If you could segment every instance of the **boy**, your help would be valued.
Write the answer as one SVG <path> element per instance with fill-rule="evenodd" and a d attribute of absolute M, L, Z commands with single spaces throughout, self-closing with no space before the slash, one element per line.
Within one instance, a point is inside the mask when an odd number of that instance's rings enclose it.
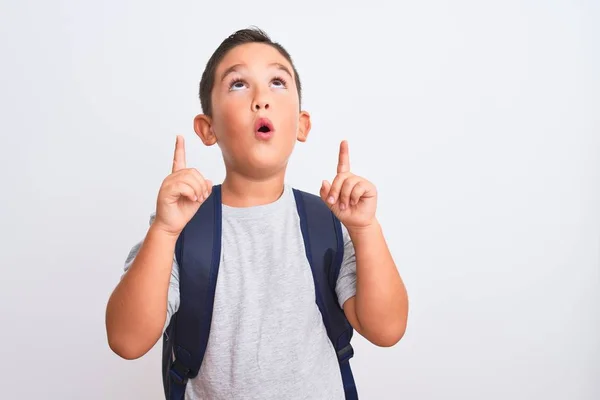
<path fill-rule="evenodd" d="M 285 172 L 295 141 L 305 142 L 311 127 L 309 114 L 301 109 L 301 87 L 298 74 L 288 53 L 259 29 L 247 29 L 236 32 L 224 41 L 210 58 L 200 84 L 200 100 L 204 113 L 195 117 L 193 129 L 206 146 L 219 144 L 226 167 L 226 177 L 221 185 L 222 205 L 222 248 L 209 338 L 200 373 L 186 384 L 186 399 L 344 399 L 344 391 L 337 358 L 315 302 L 315 287 L 306 255 L 292 188 L 285 183 Z M 157 343 L 179 306 L 179 267 L 174 253 L 179 235 L 212 192 L 213 184 L 196 170 L 186 166 L 183 138 L 177 136 L 172 172 L 162 183 L 149 229 L 143 242 L 133 248 L 126 262 L 124 275 L 111 296 L 107 307 L 106 326 L 111 349 L 126 360 L 141 357 Z M 343 263 L 335 288 L 339 304 L 353 328 L 368 340 L 379 346 L 393 346 L 403 335 L 406 327 L 408 304 L 407 295 L 375 215 L 377 198 L 376 189 L 372 183 L 351 173 L 347 142 L 341 142 L 337 174 L 331 183 L 323 181 L 319 195 L 342 224 L 344 241 Z"/>

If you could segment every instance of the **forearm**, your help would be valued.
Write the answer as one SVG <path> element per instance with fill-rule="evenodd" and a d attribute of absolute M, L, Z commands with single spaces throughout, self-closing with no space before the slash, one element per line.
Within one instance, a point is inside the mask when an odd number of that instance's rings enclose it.
<path fill-rule="evenodd" d="M 161 336 L 166 318 L 168 290 L 173 260 L 173 255 L 177 237 L 161 231 L 152 225 L 132 265 L 113 292 L 108 302 L 106 314 L 106 326 L 109 345 L 117 354 L 124 358 L 131 359 L 140 357 L 150 350 Z"/>
<path fill-rule="evenodd" d="M 406 290 L 387 245 L 381 227 L 377 221 L 372 226 L 358 230 L 349 230 L 355 249 L 357 269 L 357 285 L 355 303 L 356 316 L 360 326 L 361 333 L 370 340 L 375 342 L 392 344 L 400 340 L 406 328 L 408 309 L 408 302 Z"/>

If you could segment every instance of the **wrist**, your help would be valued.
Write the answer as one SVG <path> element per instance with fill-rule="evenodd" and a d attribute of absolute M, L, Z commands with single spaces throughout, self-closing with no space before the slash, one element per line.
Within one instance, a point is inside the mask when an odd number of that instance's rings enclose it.
<path fill-rule="evenodd" d="M 375 217 L 372 221 L 367 224 L 359 226 L 348 226 L 346 227 L 350 236 L 354 240 L 359 239 L 366 236 L 371 236 L 380 232 L 381 231 L 381 227 L 378 220 Z"/>
<path fill-rule="evenodd" d="M 169 241 L 176 241 L 181 233 L 181 231 L 177 232 L 174 232 L 165 228 L 158 220 L 154 220 L 149 229 L 148 235 L 155 237 L 162 240 Z"/>

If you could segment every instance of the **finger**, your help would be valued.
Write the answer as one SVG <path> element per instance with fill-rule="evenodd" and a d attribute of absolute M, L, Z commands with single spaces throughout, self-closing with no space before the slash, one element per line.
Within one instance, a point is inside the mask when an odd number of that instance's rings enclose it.
<path fill-rule="evenodd" d="M 357 205 L 360 200 L 362 196 L 364 196 L 368 189 L 364 183 L 362 182 L 358 182 L 353 188 L 353 189 L 350 196 L 350 204 L 353 205 Z"/>
<path fill-rule="evenodd" d="M 180 170 L 173 174 L 167 178 L 175 182 L 183 181 L 192 187 L 197 195 L 199 201 L 203 201 L 207 199 L 212 192 L 213 185 L 212 181 L 205 179 L 201 173 L 196 169 L 190 168 L 188 169 Z"/>
<path fill-rule="evenodd" d="M 320 196 L 323 201 L 327 203 L 328 203 L 327 198 L 329 194 L 331 186 L 331 182 L 330 184 L 327 180 L 322 181 L 322 185 L 320 191 Z"/>
<path fill-rule="evenodd" d="M 340 209 L 343 210 L 349 205 L 350 200 L 350 196 L 356 184 L 360 182 L 360 178 L 355 176 L 349 178 L 345 180 L 340 192 L 339 202 L 340 204 Z"/>
<path fill-rule="evenodd" d="M 205 192 L 206 198 L 207 198 L 211 195 L 213 187 L 213 182 L 210 180 L 206 180 L 207 187 L 207 191 Z"/>
<path fill-rule="evenodd" d="M 202 194 L 202 200 L 206 200 L 210 195 L 212 192 L 213 183 L 209 180 L 204 178 L 202 178 L 201 186 Z"/>
<path fill-rule="evenodd" d="M 182 181 L 178 181 L 173 187 L 174 193 L 180 197 L 184 197 L 194 202 L 199 201 L 199 199 L 194 188 L 187 183 Z"/>
<path fill-rule="evenodd" d="M 327 202 L 332 205 L 336 203 L 338 200 L 341 188 L 348 175 L 344 174 L 338 174 L 333 181 L 328 195 L 327 198 Z"/>
<path fill-rule="evenodd" d="M 349 153 L 348 142 L 345 140 L 340 143 L 338 165 L 337 170 L 338 174 L 341 173 L 345 173 L 350 171 L 350 166 Z"/>
<path fill-rule="evenodd" d="M 200 195 L 203 199 L 207 198 L 210 192 L 210 181 L 206 180 L 204 177 L 197 169 L 193 168 L 186 170 L 190 177 L 196 181 L 199 186 L 199 191 Z"/>
<path fill-rule="evenodd" d="M 199 201 L 203 201 L 206 197 L 205 195 L 206 189 L 205 180 L 201 176 L 198 171 L 194 172 L 194 170 L 191 169 L 187 170 L 181 171 L 182 173 L 178 175 L 177 181 L 185 183 L 193 188 L 197 197 Z"/>
<path fill-rule="evenodd" d="M 176 139 L 176 144 L 175 148 L 173 164 L 172 168 L 172 172 L 176 172 L 186 168 L 185 152 L 185 148 L 184 139 L 182 136 L 178 135 Z"/>

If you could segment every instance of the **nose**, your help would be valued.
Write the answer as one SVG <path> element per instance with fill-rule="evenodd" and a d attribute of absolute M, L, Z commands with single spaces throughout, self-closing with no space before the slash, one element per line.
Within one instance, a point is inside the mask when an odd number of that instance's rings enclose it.
<path fill-rule="evenodd" d="M 252 109 L 253 111 L 266 110 L 270 108 L 269 103 L 265 101 L 255 100 L 252 105 Z"/>
<path fill-rule="evenodd" d="M 253 112 L 257 112 L 263 110 L 268 110 L 270 106 L 269 101 L 269 93 L 265 90 L 261 90 L 262 88 L 256 90 L 253 101 L 251 107 Z"/>

